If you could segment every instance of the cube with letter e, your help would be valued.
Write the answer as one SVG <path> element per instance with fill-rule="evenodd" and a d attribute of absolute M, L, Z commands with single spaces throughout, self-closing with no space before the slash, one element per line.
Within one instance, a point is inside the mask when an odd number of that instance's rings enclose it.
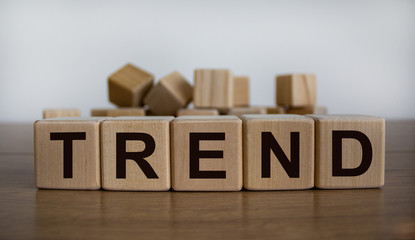
<path fill-rule="evenodd" d="M 234 116 L 182 116 L 173 120 L 171 128 L 172 142 L 172 186 L 174 190 L 181 191 L 239 191 L 242 187 L 242 121 L 238 118 Z"/>

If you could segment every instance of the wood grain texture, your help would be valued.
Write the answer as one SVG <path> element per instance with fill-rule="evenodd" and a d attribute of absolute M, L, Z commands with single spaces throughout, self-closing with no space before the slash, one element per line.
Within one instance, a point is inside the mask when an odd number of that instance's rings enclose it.
<path fill-rule="evenodd" d="M 5 123 L 0 123 L 0 153 L 8 154 L 23 153 L 33 153 L 34 149 L 33 144 L 33 123 Z M 414 120 L 406 119 L 407 120 L 395 119 L 386 119 L 386 152 L 406 152 L 415 151 L 415 145 L 412 143 L 415 142 L 415 124 Z M 395 141 L 398 137 L 400 141 Z"/>
<path fill-rule="evenodd" d="M 240 119 L 234 116 L 182 116 L 173 120 L 171 125 L 172 147 L 171 163 L 172 167 L 172 186 L 174 190 L 179 191 L 239 191 L 242 187 L 242 123 Z M 225 172 L 225 178 L 213 178 L 203 177 L 199 178 L 191 177 L 191 158 L 190 149 L 193 145 L 197 152 L 202 151 L 221 151 L 222 157 L 213 156 L 209 158 L 200 157 L 199 162 L 197 158 L 196 160 L 200 165 L 197 167 L 198 171 L 205 171 Z M 224 139 L 210 140 L 203 140 L 191 142 L 190 137 L 191 133 L 199 134 L 204 136 L 208 133 L 216 133 L 223 134 Z"/>
<path fill-rule="evenodd" d="M 34 124 L 35 159 L 36 185 L 38 188 L 59 189 L 99 189 L 101 186 L 100 164 L 99 141 L 100 137 L 99 132 L 99 124 L 102 119 L 86 118 L 74 118 L 70 119 L 60 118 L 48 120 L 37 120 Z M 64 177 L 64 152 L 64 140 L 52 139 L 52 133 L 83 133 L 85 138 L 76 140 L 70 140 L 72 147 L 71 155 L 72 162 L 72 173 L 70 177 Z"/>
<path fill-rule="evenodd" d="M 110 76 L 109 76 L 108 80 L 109 100 L 116 105 L 122 107 L 137 107 L 142 105 L 143 99 L 147 93 L 153 85 L 154 80 L 154 76 L 150 73 L 131 64 L 127 64 L 118 70 Z"/>
<path fill-rule="evenodd" d="M 156 115 L 173 115 L 181 108 L 186 107 L 188 103 L 192 100 L 193 91 L 193 87 L 188 82 L 179 72 L 175 71 L 164 77 L 152 88 L 144 99 L 144 103 L 149 106 L 149 110 Z"/>
<path fill-rule="evenodd" d="M 90 110 L 90 113 L 91 117 L 103 117 L 108 116 L 108 112 L 109 110 L 113 110 L 115 108 L 94 108 Z"/>
<path fill-rule="evenodd" d="M 62 117 L 80 117 L 81 115 L 81 111 L 78 109 L 46 109 L 44 110 L 43 111 L 43 119 L 55 118 Z"/>
<path fill-rule="evenodd" d="M 315 120 L 316 146 L 316 157 L 315 186 L 319 188 L 328 189 L 355 188 L 374 188 L 384 186 L 385 144 L 385 122 L 384 118 L 359 115 L 307 115 Z M 370 166 L 364 173 L 357 176 L 334 176 L 333 170 L 333 131 L 357 131 L 362 133 L 367 136 L 372 148 L 372 153 Z M 342 150 L 341 155 L 342 163 L 341 167 L 345 169 L 351 169 L 358 168 L 361 164 L 363 156 L 362 144 L 354 138 L 343 138 L 341 141 Z"/>
<path fill-rule="evenodd" d="M 219 115 L 219 111 L 216 109 L 196 109 L 192 108 L 194 109 L 180 109 L 178 110 L 176 115 L 179 116 L 215 116 Z"/>
<path fill-rule="evenodd" d="M 105 120 L 101 124 L 101 147 L 102 179 L 102 187 L 107 190 L 126 190 L 157 191 L 164 191 L 169 190 L 171 185 L 170 170 L 170 129 L 169 125 L 173 117 L 125 117 Z M 117 169 L 116 165 L 117 153 L 117 133 L 137 133 L 150 135 L 154 141 L 155 146 L 152 154 L 144 159 L 156 174 L 156 178 L 148 177 L 140 166 L 132 159 L 126 160 L 126 174 L 125 178 L 117 178 L 116 173 Z M 129 140 L 125 142 L 126 152 L 142 152 L 150 148 L 140 137 L 135 140 Z"/>
<path fill-rule="evenodd" d="M 266 114 L 267 112 L 267 108 L 265 107 L 254 106 L 250 107 L 244 107 L 230 108 L 227 113 L 227 115 L 230 115 L 241 116 L 244 114 Z"/>
<path fill-rule="evenodd" d="M 247 76 L 234 76 L 234 107 L 246 107 L 250 105 L 250 78 Z"/>
<path fill-rule="evenodd" d="M 132 107 L 124 108 L 110 108 L 96 109 L 92 109 L 91 112 L 91 116 L 94 117 L 115 117 L 134 116 L 144 116 L 146 115 L 146 111 L 144 108 Z"/>
<path fill-rule="evenodd" d="M 134 116 L 145 116 L 146 114 L 146 112 L 144 108 L 118 108 L 116 109 L 111 109 L 107 110 L 106 114 L 108 114 L 105 116 L 111 117 L 115 117 Z"/>
<path fill-rule="evenodd" d="M 266 108 L 267 114 L 286 114 L 286 108 L 283 106 L 277 106 L 275 107 L 268 107 Z"/>
<path fill-rule="evenodd" d="M 305 239 L 354 239 L 415 239 L 415 146 L 411 140 L 415 138 L 415 120 L 387 120 L 385 185 L 380 189 L 370 189 L 281 191 L 193 192 L 124 192 L 102 191 L 40 190 L 34 186 L 34 155 L 27 150 L 33 151 L 33 123 L 0 123 L 0 239 L 138 239 L 246 239 Z M 14 144 L 13 153 L 9 151 L 10 144 Z"/>
<path fill-rule="evenodd" d="M 282 75 L 276 77 L 276 105 L 284 105 L 293 107 L 312 106 L 316 104 L 316 95 L 317 83 L 315 75 L 311 74 L 293 74 L 289 75 Z"/>
<path fill-rule="evenodd" d="M 288 108 L 287 113 L 290 114 L 297 114 L 301 115 L 312 114 L 322 115 L 323 114 L 328 114 L 328 112 L 327 107 L 323 106 L 311 106 L 307 107 L 294 107 Z"/>
<path fill-rule="evenodd" d="M 277 114 L 275 115 L 243 115 L 243 131 L 244 171 L 244 188 L 251 190 L 281 190 L 308 189 L 314 187 L 314 121 L 310 118 L 297 115 L 291 115 Z M 282 163 L 285 159 L 279 159 L 275 152 L 269 148 L 263 153 L 262 148 L 265 142 L 274 146 L 278 145 L 284 153 L 287 159 L 290 163 L 294 162 L 295 149 L 294 145 L 298 146 L 298 158 L 299 166 L 298 176 L 289 176 L 288 170 L 283 167 Z M 262 138 L 262 133 L 271 133 L 275 143 Z M 270 175 L 266 177 L 262 174 L 262 168 L 269 168 Z M 268 154 L 271 164 L 267 165 L 261 161 Z M 298 134 L 298 141 L 291 144 L 294 138 L 293 134 Z"/>
<path fill-rule="evenodd" d="M 194 72 L 194 86 L 193 103 L 196 108 L 228 108 L 233 107 L 234 101 L 234 80 L 232 72 L 230 70 L 220 69 L 196 69 Z"/>

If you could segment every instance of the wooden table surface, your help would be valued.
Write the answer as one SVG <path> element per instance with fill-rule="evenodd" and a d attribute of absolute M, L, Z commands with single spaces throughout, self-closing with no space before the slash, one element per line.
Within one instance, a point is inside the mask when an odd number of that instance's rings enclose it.
<path fill-rule="evenodd" d="M 0 239 L 185 239 L 250 239 L 254 238 L 308 239 L 415 239 L 415 121 L 409 120 L 396 121 L 387 121 L 386 146 L 386 174 L 385 185 L 382 189 L 281 191 L 255 192 L 245 191 L 235 192 L 137 192 L 83 191 L 55 190 L 38 190 L 34 185 L 32 124 L 0 124 Z"/>

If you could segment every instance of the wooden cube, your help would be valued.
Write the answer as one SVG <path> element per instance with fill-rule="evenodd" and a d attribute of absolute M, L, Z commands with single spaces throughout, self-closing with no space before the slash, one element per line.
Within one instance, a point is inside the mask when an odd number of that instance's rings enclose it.
<path fill-rule="evenodd" d="M 234 79 L 234 107 L 246 107 L 250 105 L 250 81 L 249 77 L 245 76 L 235 76 Z"/>
<path fill-rule="evenodd" d="M 185 107 L 192 100 L 193 88 L 188 82 L 181 74 L 177 72 L 173 72 L 159 80 L 159 81 L 150 91 L 144 99 L 144 103 L 149 106 L 149 110 L 154 114 L 159 115 L 173 115 L 181 108 Z"/>
<path fill-rule="evenodd" d="M 79 109 L 45 109 L 43 112 L 43 119 L 55 118 L 60 117 L 80 117 L 81 115 L 81 113 Z"/>
<path fill-rule="evenodd" d="M 101 123 L 101 138 L 102 188 L 109 190 L 164 191 L 169 190 L 171 185 L 170 170 L 170 129 L 169 125 L 173 117 L 120 117 L 106 120 Z"/>
<path fill-rule="evenodd" d="M 90 114 L 93 117 L 104 117 L 108 116 L 108 111 L 115 109 L 113 108 L 94 108 L 96 109 L 91 109 Z"/>
<path fill-rule="evenodd" d="M 243 144 L 244 150 L 244 187 L 249 190 L 283 190 L 306 189 L 314 187 L 314 121 L 310 118 L 297 115 L 288 115 L 280 114 L 278 115 L 243 115 L 243 136 L 244 140 Z"/>
<path fill-rule="evenodd" d="M 242 116 L 244 114 L 266 114 L 267 112 L 267 111 L 266 107 L 241 107 L 239 108 L 232 108 L 227 112 L 227 116 L 228 115 Z"/>
<path fill-rule="evenodd" d="M 205 69 L 196 69 L 194 73 L 194 86 L 193 103 L 196 108 L 228 108 L 233 107 L 234 101 L 234 80 L 232 72 L 229 70 Z"/>
<path fill-rule="evenodd" d="M 171 159 L 172 173 L 172 186 L 175 191 L 239 191 L 242 187 L 242 121 L 238 118 L 234 116 L 181 116 L 172 121 L 171 127 L 172 141 L 171 139 L 172 151 Z"/>
<path fill-rule="evenodd" d="M 311 74 L 293 74 L 289 75 L 282 75 L 276 77 L 276 101 L 277 105 L 286 105 L 291 107 L 312 106 L 316 104 L 316 79 L 315 75 Z"/>
<path fill-rule="evenodd" d="M 377 117 L 354 115 L 306 115 L 312 117 L 315 121 L 316 143 L 316 159 L 315 186 L 319 188 L 328 189 L 357 188 L 376 188 L 384 185 L 385 143 L 385 122 L 383 118 Z"/>
<path fill-rule="evenodd" d="M 100 163 L 100 143 L 99 124 L 102 119 L 98 118 L 61 118 L 59 119 L 41 120 L 34 122 L 35 160 L 35 173 L 36 185 L 39 188 L 56 189 L 99 189 L 101 186 Z"/>
<path fill-rule="evenodd" d="M 118 108 L 116 109 L 108 109 L 107 112 L 107 116 L 110 117 L 115 117 L 132 116 L 145 116 L 146 114 L 146 110 L 143 108 Z"/>
<path fill-rule="evenodd" d="M 181 109 L 177 112 L 177 116 L 214 116 L 219 115 L 219 111 L 216 109 Z"/>
<path fill-rule="evenodd" d="M 283 106 L 278 106 L 274 107 L 268 107 L 266 108 L 267 114 L 285 114 L 286 112 L 286 108 Z"/>
<path fill-rule="evenodd" d="M 111 75 L 108 79 L 109 100 L 116 105 L 122 107 L 137 107 L 142 105 L 142 101 L 144 97 L 153 85 L 154 78 L 153 75 L 131 64 L 127 64 L 116 72 Z"/>
<path fill-rule="evenodd" d="M 301 115 L 312 114 L 322 115 L 323 114 L 327 114 L 327 108 L 323 106 L 310 106 L 308 107 L 296 107 L 288 108 L 287 113 L 290 114 L 297 114 Z"/>
<path fill-rule="evenodd" d="M 92 109 L 91 112 L 91 116 L 96 117 L 114 117 L 133 116 L 146 116 L 146 110 L 143 108 L 110 108 L 104 109 Z"/>

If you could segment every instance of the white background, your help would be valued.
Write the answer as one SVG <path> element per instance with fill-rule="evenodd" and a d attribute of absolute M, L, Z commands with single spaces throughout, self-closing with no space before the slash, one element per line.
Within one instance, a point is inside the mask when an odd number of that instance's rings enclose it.
<path fill-rule="evenodd" d="M 176 69 L 193 82 L 194 68 L 231 68 L 236 75 L 249 75 L 251 79 L 251 103 L 255 105 L 273 105 L 275 101 L 275 75 L 286 73 L 316 73 L 318 80 L 318 104 L 328 106 L 330 113 L 350 113 L 378 115 L 388 118 L 415 118 L 415 1 L 180 1 L 0 1 L 0 121 L 33 121 L 40 118 L 43 108 L 75 107 L 81 109 L 84 116 L 88 116 L 90 108 L 111 106 L 107 99 L 107 76 L 127 62 L 131 62 L 153 73 L 157 79 Z"/>

